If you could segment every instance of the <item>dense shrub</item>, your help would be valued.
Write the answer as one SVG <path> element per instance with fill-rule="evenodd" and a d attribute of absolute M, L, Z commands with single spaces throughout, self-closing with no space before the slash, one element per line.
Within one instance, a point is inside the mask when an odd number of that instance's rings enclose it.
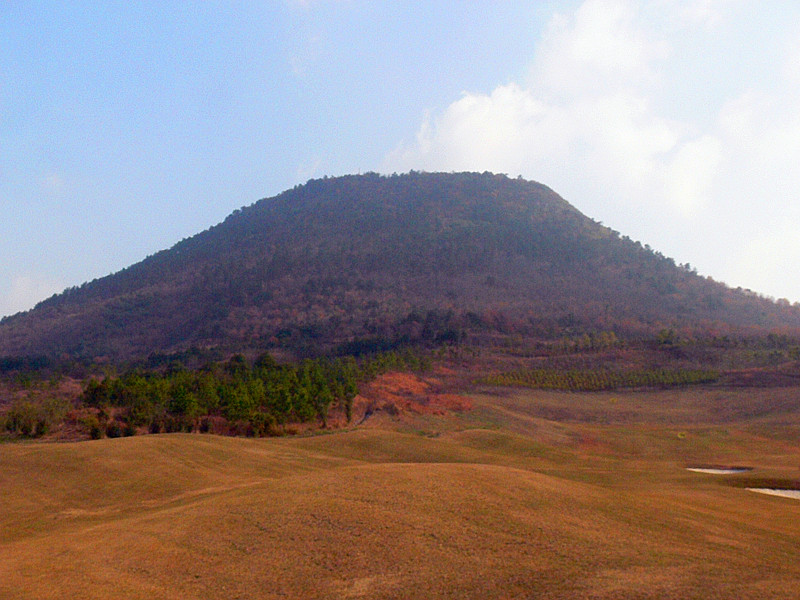
<path fill-rule="evenodd" d="M 123 427 L 117 420 L 113 419 L 106 424 L 105 432 L 107 437 L 112 438 L 117 438 L 123 436 Z"/>
<path fill-rule="evenodd" d="M 4 427 L 8 432 L 25 437 L 39 437 L 46 434 L 55 426 L 62 422 L 69 407 L 69 403 L 64 399 L 51 396 L 35 396 L 31 394 L 24 399 L 14 401 L 6 414 L 4 420 Z"/>
<path fill-rule="evenodd" d="M 91 439 L 96 440 L 102 438 L 104 433 L 104 429 L 101 424 L 96 414 L 90 414 L 83 417 L 81 423 L 88 433 Z"/>

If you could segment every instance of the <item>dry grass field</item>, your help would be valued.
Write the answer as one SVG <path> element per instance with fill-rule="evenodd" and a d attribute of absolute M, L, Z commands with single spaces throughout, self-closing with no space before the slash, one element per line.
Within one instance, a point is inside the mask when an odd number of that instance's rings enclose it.
<path fill-rule="evenodd" d="M 581 394 L 483 388 L 470 396 L 471 409 L 458 412 L 433 410 L 377 415 L 358 427 L 321 435 L 288 438 L 248 439 L 192 434 L 155 435 L 77 443 L 12 443 L 0 446 L 0 599 L 359 598 L 796 598 L 800 581 L 800 501 L 751 493 L 745 489 L 750 480 L 800 482 L 800 389 L 709 389 Z M 690 465 L 740 465 L 754 468 L 748 473 L 724 476 L 688 472 Z"/>

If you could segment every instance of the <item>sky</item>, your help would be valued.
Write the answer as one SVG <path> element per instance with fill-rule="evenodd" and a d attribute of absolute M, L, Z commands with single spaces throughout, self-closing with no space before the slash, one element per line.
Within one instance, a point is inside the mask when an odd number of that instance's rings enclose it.
<path fill-rule="evenodd" d="M 0 3 L 0 316 L 27 309 L 54 293 L 119 270 L 223 220 L 232 211 L 313 178 L 371 171 L 494 171 L 545 183 L 586 215 L 719 281 L 776 298 L 800 299 L 800 2 L 773 0 L 648 0 L 437 1 L 275 0 L 268 2 L 43 2 L 10 0 Z"/>

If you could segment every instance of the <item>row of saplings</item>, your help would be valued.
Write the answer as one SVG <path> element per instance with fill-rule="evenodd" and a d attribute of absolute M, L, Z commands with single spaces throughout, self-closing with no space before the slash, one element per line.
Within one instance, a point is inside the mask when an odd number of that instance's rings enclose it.
<path fill-rule="evenodd" d="M 707 369 L 639 369 L 623 371 L 590 370 L 529 369 L 501 373 L 484 377 L 481 381 L 490 385 L 507 386 L 518 386 L 552 390 L 575 391 L 600 391 L 624 388 L 649 387 L 672 387 L 715 382 L 719 377 L 719 371 Z"/>
<path fill-rule="evenodd" d="M 189 432 L 258 436 L 279 435 L 291 430 L 290 425 L 316 422 L 326 428 L 331 410 L 337 408 L 349 424 L 352 418 L 353 403 L 359 384 L 389 370 L 420 370 L 428 367 L 427 359 L 411 352 L 389 352 L 359 361 L 351 357 L 332 359 L 306 360 L 296 364 L 279 364 L 268 355 L 264 355 L 251 364 L 239 354 L 223 363 L 210 364 L 198 370 L 171 368 L 161 371 L 133 371 L 117 377 L 93 378 L 88 381 L 82 395 L 83 404 L 93 409 L 82 422 L 92 438 L 133 435 L 145 427 L 150 433 Z"/>

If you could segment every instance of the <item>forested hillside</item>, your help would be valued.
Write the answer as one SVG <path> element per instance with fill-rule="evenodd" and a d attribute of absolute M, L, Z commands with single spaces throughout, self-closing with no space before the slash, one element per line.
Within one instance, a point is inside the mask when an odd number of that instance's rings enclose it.
<path fill-rule="evenodd" d="M 196 347 L 239 351 L 283 348 L 294 356 L 384 350 L 400 345 L 452 341 L 468 336 L 476 343 L 497 334 L 552 338 L 595 331 L 613 331 L 618 337 L 651 335 L 665 328 L 713 334 L 800 328 L 799 308 L 761 298 L 751 292 L 729 289 L 590 219 L 542 184 L 485 173 L 413 173 L 388 177 L 372 174 L 315 180 L 232 213 L 224 222 L 115 274 L 70 289 L 0 323 L 0 356 L 40 355 L 127 358 Z"/>

